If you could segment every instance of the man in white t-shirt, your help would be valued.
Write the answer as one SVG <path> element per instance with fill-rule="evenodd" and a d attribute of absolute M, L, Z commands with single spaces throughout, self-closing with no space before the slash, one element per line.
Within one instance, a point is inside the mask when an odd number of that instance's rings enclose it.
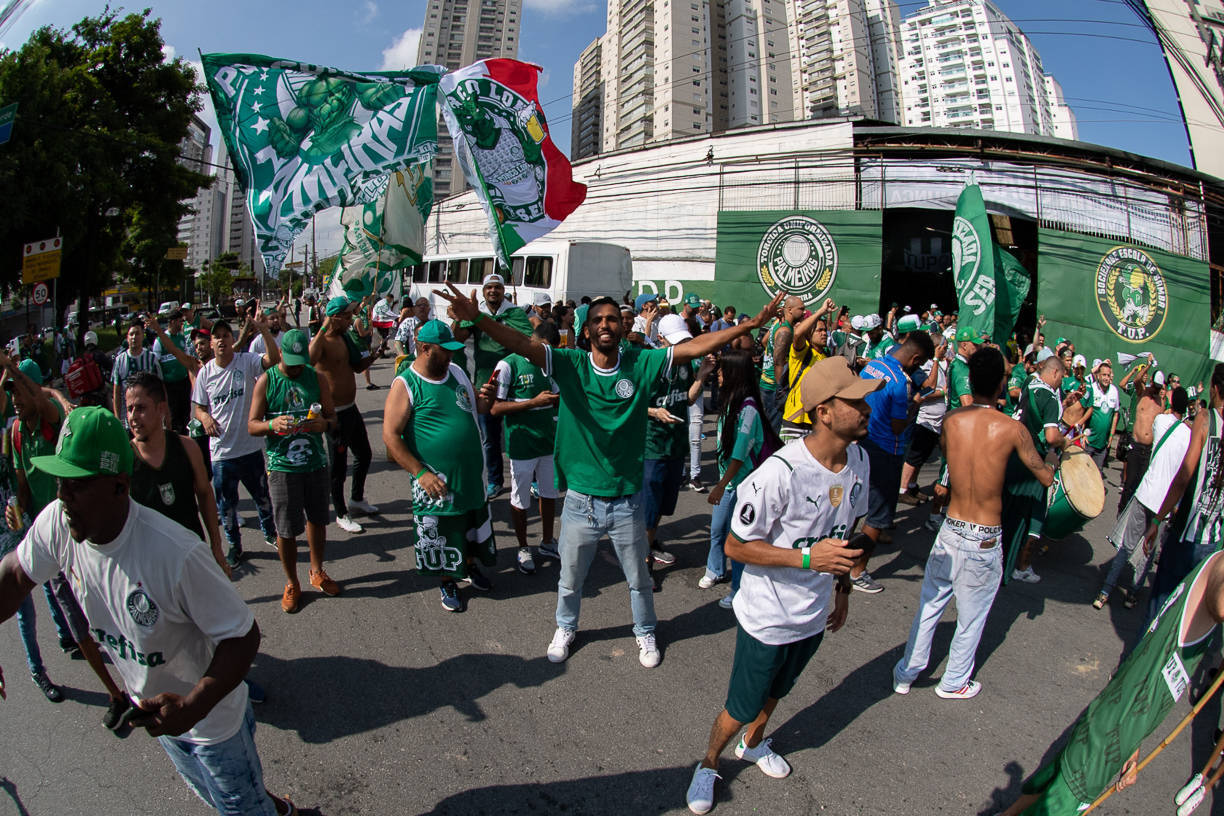
<path fill-rule="evenodd" d="M 81 407 L 65 419 L 54 455 L 33 457 L 34 466 L 58 479 L 58 499 L 44 508 L 17 549 L 0 561 L 0 621 L 9 618 L 34 587 L 60 571 L 71 576 L 95 638 L 106 648 L 136 706 L 128 723 L 157 737 L 186 782 L 208 804 L 220 812 L 267 815 L 294 813 L 292 803 L 270 796 L 263 785 L 261 764 L 253 742 L 254 720 L 242 680 L 259 648 L 260 632 L 252 614 L 216 564 L 207 545 L 184 527 L 132 500 L 128 490 L 134 456 L 125 430 L 114 416 L 101 407 Z"/>
<path fill-rule="evenodd" d="M 793 441 L 763 463 L 741 484 L 726 547 L 728 556 L 746 565 L 732 605 L 738 622 L 736 649 L 726 704 L 714 722 L 706 756 L 697 765 L 687 795 L 689 810 L 700 815 L 711 810 L 719 756 L 740 728 L 748 727 L 735 749 L 736 756 L 756 763 L 768 776 L 782 778 L 790 774 L 790 766 L 762 735 L 778 700 L 787 694 L 820 644 L 825 630 L 836 631 L 846 622 L 850 590 L 849 570 L 863 551 L 847 549 L 846 541 L 868 509 L 869 466 L 866 454 L 855 443 L 866 435 L 870 410 L 864 398 L 884 385 L 883 381 L 856 377 L 842 356 L 814 363 L 800 383 L 802 407 L 811 418 L 813 430 L 808 436 Z"/>
<path fill-rule="evenodd" d="M 210 440 L 210 455 L 213 487 L 229 547 L 226 560 L 231 568 L 238 567 L 243 555 L 236 510 L 240 481 L 256 504 L 261 529 L 268 546 L 276 547 L 276 535 L 263 455 L 263 440 L 248 434 L 247 423 L 255 380 L 266 370 L 280 362 L 280 347 L 270 334 L 266 316 L 258 313 L 252 320 L 264 339 L 266 351 L 262 356 L 235 350 L 232 330 L 225 320 L 213 324 L 211 346 L 215 356 L 198 371 L 192 397 L 196 417 Z"/>

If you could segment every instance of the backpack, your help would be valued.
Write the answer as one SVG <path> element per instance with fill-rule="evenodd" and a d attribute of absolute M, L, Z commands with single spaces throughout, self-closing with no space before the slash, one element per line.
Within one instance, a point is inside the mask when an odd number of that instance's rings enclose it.
<path fill-rule="evenodd" d="M 65 385 L 70 397 L 75 400 L 102 387 L 105 382 L 101 370 L 92 354 L 87 353 L 79 356 L 72 362 L 64 376 Z"/>

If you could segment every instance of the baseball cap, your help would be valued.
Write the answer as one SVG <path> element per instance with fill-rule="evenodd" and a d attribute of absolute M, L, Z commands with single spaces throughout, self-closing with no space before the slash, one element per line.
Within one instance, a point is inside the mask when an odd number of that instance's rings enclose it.
<path fill-rule="evenodd" d="M 1154 376 L 1153 380 L 1156 384 L 1161 385 L 1165 385 L 1165 377 L 1164 372 L 1157 371 Z"/>
<path fill-rule="evenodd" d="M 798 421 L 820 404 L 835 397 L 851 400 L 861 399 L 884 386 L 885 381 L 881 379 L 866 379 L 858 377 L 850 370 L 848 362 L 844 357 L 836 356 L 813 363 L 800 382 L 801 406 L 784 419 L 788 421 Z"/>
<path fill-rule="evenodd" d="M 34 360 L 28 359 L 22 359 L 18 365 L 18 370 L 38 385 L 42 385 L 43 381 L 43 375 L 39 366 Z"/>
<path fill-rule="evenodd" d="M 657 303 L 659 299 L 657 293 L 644 293 L 637 296 L 634 301 L 634 310 L 639 313 L 646 303 L 653 301 Z"/>
<path fill-rule="evenodd" d="M 327 301 L 325 311 L 326 315 L 331 316 L 338 315 L 346 312 L 351 305 L 351 301 L 346 296 L 336 296 Z"/>
<path fill-rule="evenodd" d="M 223 329 L 233 335 L 233 328 L 227 320 L 217 320 L 212 323 L 209 335 L 210 338 L 219 332 Z"/>
<path fill-rule="evenodd" d="M 292 366 L 305 365 L 309 364 L 308 341 L 305 333 L 297 328 L 284 333 L 281 344 L 282 358 L 286 365 Z"/>
<path fill-rule="evenodd" d="M 548 292 L 537 292 L 533 299 L 534 304 L 538 306 L 547 306 L 551 304 L 551 299 Z"/>
<path fill-rule="evenodd" d="M 179 307 L 183 310 L 189 310 L 194 308 L 191 302 L 185 302 Z"/>
<path fill-rule="evenodd" d="M 456 341 L 450 328 L 440 320 L 434 319 L 424 323 L 419 330 L 417 340 L 424 343 L 438 345 L 447 350 L 456 351 L 465 347 L 462 342 Z"/>
<path fill-rule="evenodd" d="M 904 334 L 916 331 L 921 327 L 921 321 L 918 315 L 910 314 L 899 319 L 897 325 L 897 330 L 899 334 Z"/>
<path fill-rule="evenodd" d="M 262 309 L 262 313 L 267 316 L 275 315 L 279 313 L 275 306 L 266 306 Z"/>
<path fill-rule="evenodd" d="M 860 332 L 863 328 L 863 317 L 859 315 L 854 315 L 850 321 L 852 329 Z"/>
<path fill-rule="evenodd" d="M 1050 358 L 1055 356 L 1053 352 L 1047 347 L 1043 347 L 1037 352 L 1036 362 L 1039 364 Z"/>
<path fill-rule="evenodd" d="M 882 320 L 879 314 L 874 314 L 863 315 L 861 323 L 863 331 L 871 331 L 879 328 L 882 324 Z"/>
<path fill-rule="evenodd" d="M 675 314 L 670 314 L 662 317 L 658 326 L 659 335 L 669 343 L 674 345 L 685 340 L 692 339 L 692 335 L 683 317 Z"/>
<path fill-rule="evenodd" d="M 499 273 L 490 273 L 483 278 L 482 286 L 493 284 L 499 284 L 504 286 L 504 278 Z"/>
<path fill-rule="evenodd" d="M 1072 363 L 1073 367 L 1087 367 L 1087 361 L 1085 356 L 1081 354 L 1076 354 L 1073 358 Z"/>
<path fill-rule="evenodd" d="M 84 335 L 83 341 L 85 346 L 91 346 L 89 345 L 98 346 L 98 338 L 96 333 L 92 331 L 87 331 Z"/>
<path fill-rule="evenodd" d="M 977 330 L 969 326 L 961 326 L 956 330 L 955 339 L 956 342 L 971 342 L 977 344 L 985 342 L 985 337 Z"/>
<path fill-rule="evenodd" d="M 684 302 L 688 306 L 695 309 L 700 307 L 701 301 L 698 295 L 694 293 L 689 293 L 686 297 Z"/>
<path fill-rule="evenodd" d="M 212 335 L 208 328 L 198 327 L 192 329 L 190 333 L 190 338 L 193 342 L 200 337 L 203 337 L 210 340 Z"/>
<path fill-rule="evenodd" d="M 68 414 L 61 429 L 54 455 L 32 457 L 31 462 L 36 468 L 50 475 L 65 478 L 82 478 L 100 475 L 131 474 L 133 455 L 127 433 L 117 418 L 104 408 L 96 406 L 79 407 Z"/>

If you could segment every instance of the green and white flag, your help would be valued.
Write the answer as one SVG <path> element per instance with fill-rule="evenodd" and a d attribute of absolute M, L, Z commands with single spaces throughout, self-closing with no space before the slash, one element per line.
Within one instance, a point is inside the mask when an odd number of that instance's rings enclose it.
<path fill-rule="evenodd" d="M 1010 338 L 1021 308 L 1028 294 L 1031 284 L 1030 274 L 1017 258 L 1006 250 L 996 247 L 997 256 L 1000 262 L 996 266 L 996 297 L 994 330 L 991 336 L 1001 347 Z"/>
<path fill-rule="evenodd" d="M 337 263 L 323 286 L 329 297 L 345 294 L 355 300 L 373 294 L 380 297 L 393 289 L 401 268 L 420 262 L 423 249 L 425 224 L 432 206 L 432 176 L 429 164 L 418 164 L 383 178 L 384 193 L 372 203 L 342 209 L 341 222 L 344 232 L 344 244 Z"/>
<path fill-rule="evenodd" d="M 959 303 L 958 327 L 969 327 L 1001 344 L 1008 340 L 1030 285 L 1029 273 L 1014 256 L 999 249 L 994 243 L 983 196 L 978 184 L 967 184 L 958 199 L 952 233 L 953 274 Z"/>
<path fill-rule="evenodd" d="M 376 201 L 384 192 L 388 173 L 430 160 L 437 149 L 437 83 L 444 70 L 439 66 L 424 66 L 404 72 L 353 72 L 253 54 L 202 54 L 204 72 L 235 173 L 246 195 L 258 243 L 268 274 L 276 274 L 296 235 L 307 225 L 315 212 L 334 206 L 364 205 Z"/>

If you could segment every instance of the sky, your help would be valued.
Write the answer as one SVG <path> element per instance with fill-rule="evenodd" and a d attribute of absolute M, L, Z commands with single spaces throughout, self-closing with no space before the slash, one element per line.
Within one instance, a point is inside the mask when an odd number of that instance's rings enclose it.
<path fill-rule="evenodd" d="M 1190 156 L 1175 92 L 1162 54 L 1153 37 L 1122 0 L 995 0 L 996 4 L 1028 35 L 1041 55 L 1045 69 L 1057 78 L 1078 120 L 1080 140 L 1189 166 Z M 256 53 L 355 70 L 399 69 L 415 64 L 416 47 L 425 13 L 426 0 L 293 0 L 146 0 L 127 9 L 133 11 L 149 6 L 161 21 L 168 54 L 198 63 L 198 52 Z M 572 67 L 581 51 L 605 30 L 606 3 L 593 0 L 524 0 L 519 58 L 543 66 L 539 94 L 555 143 L 568 155 Z M 0 35 L 0 46 L 17 49 L 38 26 L 66 27 L 85 16 L 99 14 L 106 5 L 105 0 L 32 0 Z M 339 239 L 338 223 L 333 217 L 326 226 L 320 224 L 319 251 Z M 905 0 L 899 3 L 902 17 L 928 5 L 924 0 Z M 205 98 L 204 120 L 215 125 L 210 101 Z"/>

